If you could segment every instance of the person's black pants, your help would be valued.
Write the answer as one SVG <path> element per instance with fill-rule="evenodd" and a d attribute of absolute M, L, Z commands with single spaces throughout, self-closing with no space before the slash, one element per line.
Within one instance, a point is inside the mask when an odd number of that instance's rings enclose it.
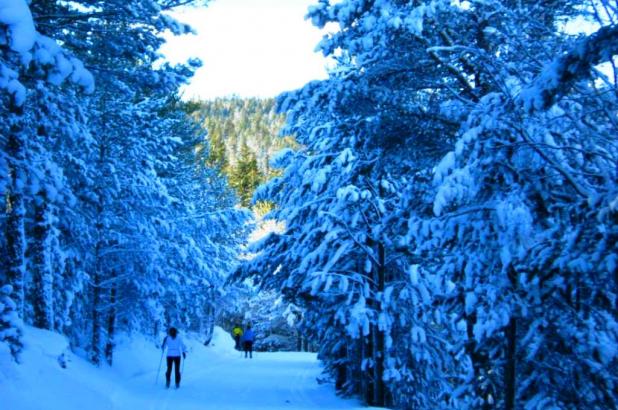
<path fill-rule="evenodd" d="M 236 350 L 240 350 L 240 338 L 241 336 L 239 335 L 237 335 L 233 338 L 235 338 L 235 348 Z"/>
<path fill-rule="evenodd" d="M 169 386 L 170 382 L 172 367 L 173 364 L 175 367 L 175 383 L 178 387 L 181 379 L 180 367 L 180 363 L 181 357 L 169 357 L 168 355 L 167 360 L 166 382 L 166 386 L 170 387 Z"/>
<path fill-rule="evenodd" d="M 245 359 L 247 356 L 248 353 L 249 355 L 249 357 L 252 358 L 252 354 L 253 342 L 251 341 L 244 341 L 243 345 L 245 354 Z"/>

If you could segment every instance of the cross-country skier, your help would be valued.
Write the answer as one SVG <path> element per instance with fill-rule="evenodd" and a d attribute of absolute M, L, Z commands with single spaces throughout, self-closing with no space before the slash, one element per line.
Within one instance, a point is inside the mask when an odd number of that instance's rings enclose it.
<path fill-rule="evenodd" d="M 167 348 L 167 360 L 166 383 L 166 388 L 169 388 L 170 384 L 172 365 L 175 365 L 175 385 L 178 389 L 181 379 L 180 366 L 181 354 L 184 360 L 186 357 L 187 349 L 178 333 L 177 328 L 171 327 L 168 332 L 168 334 L 165 338 L 162 345 L 162 349 Z"/>
<path fill-rule="evenodd" d="M 232 333 L 235 341 L 235 349 L 240 351 L 241 347 L 240 342 L 243 332 L 242 328 L 238 323 L 233 329 Z"/>
<path fill-rule="evenodd" d="M 252 329 L 250 324 L 248 324 L 246 329 L 242 336 L 244 352 L 245 354 L 245 358 L 247 358 L 247 354 L 249 354 L 249 358 L 252 358 L 253 344 L 255 339 L 255 335 Z"/>

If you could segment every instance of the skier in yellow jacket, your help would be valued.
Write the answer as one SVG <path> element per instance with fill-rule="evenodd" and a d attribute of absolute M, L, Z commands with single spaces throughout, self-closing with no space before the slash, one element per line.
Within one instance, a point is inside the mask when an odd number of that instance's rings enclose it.
<path fill-rule="evenodd" d="M 235 348 L 236 350 L 240 350 L 241 346 L 240 345 L 240 341 L 243 334 L 243 330 L 239 324 L 237 324 L 233 329 L 232 331 L 235 342 Z"/>

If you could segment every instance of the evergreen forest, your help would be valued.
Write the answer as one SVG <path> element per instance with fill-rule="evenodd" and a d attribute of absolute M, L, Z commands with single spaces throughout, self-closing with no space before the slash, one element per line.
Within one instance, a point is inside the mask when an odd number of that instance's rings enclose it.
<path fill-rule="evenodd" d="M 208 150 L 206 165 L 217 170 L 226 177 L 230 186 L 235 190 L 242 205 L 249 208 L 255 190 L 259 185 L 276 175 L 276 171 L 270 167 L 270 159 L 277 152 L 285 148 L 290 148 L 296 145 L 293 138 L 280 135 L 286 116 L 275 111 L 275 99 L 267 99 L 231 97 L 229 98 L 218 98 L 211 101 L 192 101 L 187 104 L 192 107 L 194 120 L 202 123 L 208 134 L 207 144 L 204 148 Z"/>
<path fill-rule="evenodd" d="M 165 35 L 183 35 L 193 30 L 169 13 L 180 7 L 209 7 L 208 0 L 0 0 L 0 366 L 26 366 L 27 335 L 40 328 L 67 338 L 71 351 L 97 368 L 114 367 L 119 340 L 137 334 L 158 345 L 171 325 L 209 345 L 219 325 L 229 332 L 236 323 L 255 324 L 257 350 L 312 351 L 323 369 L 318 382 L 367 406 L 397 409 L 605 410 L 618 408 L 618 0 L 314 0 L 306 19 L 326 33 L 316 49 L 334 62 L 327 77 L 269 99 L 232 97 L 186 101 L 180 93 L 202 63 L 196 59 L 172 65 L 159 53 Z M 247 370 L 257 385 L 262 377 Z M 201 373 L 213 371 L 205 361 Z"/>

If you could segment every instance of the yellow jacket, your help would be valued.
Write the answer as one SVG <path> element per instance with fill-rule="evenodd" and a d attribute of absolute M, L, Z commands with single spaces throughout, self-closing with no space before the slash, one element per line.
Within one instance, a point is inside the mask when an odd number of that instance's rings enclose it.
<path fill-rule="evenodd" d="M 243 330 L 239 327 L 234 327 L 233 330 L 233 335 L 236 336 L 242 336 L 243 332 Z"/>

